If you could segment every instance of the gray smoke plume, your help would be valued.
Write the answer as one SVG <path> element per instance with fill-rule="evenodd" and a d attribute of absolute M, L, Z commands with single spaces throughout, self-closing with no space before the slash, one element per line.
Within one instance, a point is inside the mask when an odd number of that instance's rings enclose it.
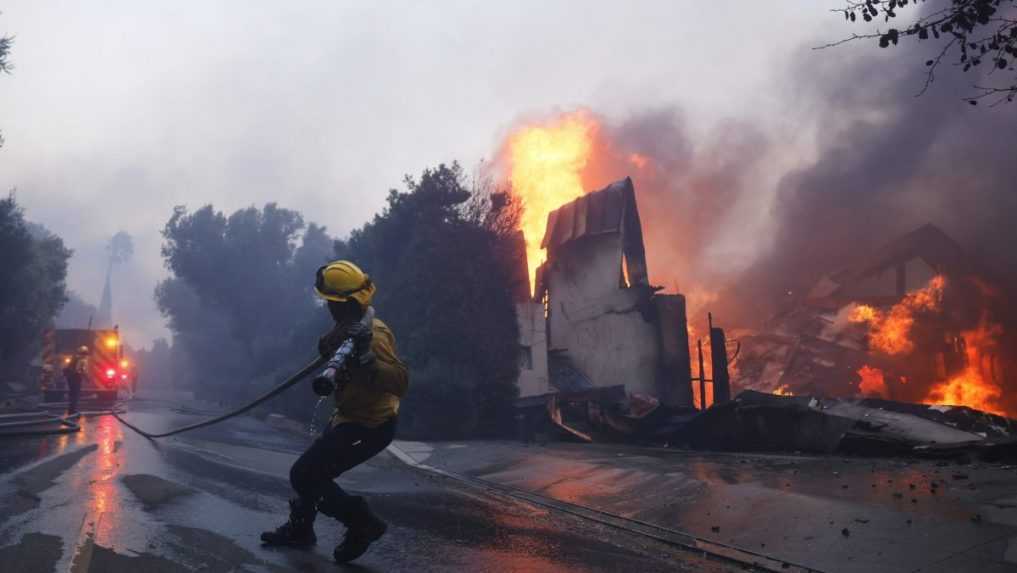
<path fill-rule="evenodd" d="M 793 65 L 788 84 L 796 87 L 788 101 L 818 117 L 816 140 L 817 161 L 784 175 L 777 188 L 773 210 L 774 229 L 772 249 L 741 277 L 726 297 L 741 307 L 743 318 L 774 310 L 782 297 L 802 292 L 824 273 L 835 271 L 896 237 L 930 222 L 942 228 L 982 263 L 1012 281 L 1017 273 L 1017 226 L 1017 163 L 1014 152 L 1017 141 L 1017 105 L 971 106 L 963 100 L 981 78 L 944 66 L 927 92 L 916 98 L 926 77 L 921 65 L 935 46 L 921 45 L 882 51 L 834 48 L 813 52 Z"/>

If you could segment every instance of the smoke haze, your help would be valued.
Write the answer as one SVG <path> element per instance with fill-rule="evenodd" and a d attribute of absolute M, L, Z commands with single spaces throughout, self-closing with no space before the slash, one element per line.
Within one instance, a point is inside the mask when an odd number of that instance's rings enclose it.
<path fill-rule="evenodd" d="M 605 143 L 583 183 L 593 189 L 630 174 L 635 181 L 646 232 L 651 280 L 707 303 L 733 285 L 744 301 L 802 287 L 852 254 L 931 221 L 1005 272 L 1016 267 L 1012 219 L 1017 210 L 1012 154 L 1017 107 L 973 108 L 961 101 L 974 78 L 945 65 L 929 94 L 914 98 L 923 81 L 922 49 L 880 50 L 867 41 L 819 51 L 810 48 L 855 31 L 830 11 L 839 1 L 767 5 L 732 0 L 707 3 L 597 4 L 579 12 L 569 3 L 506 4 L 372 5 L 308 2 L 295 7 L 244 2 L 155 4 L 126 2 L 100 7 L 46 2 L 5 2 L 0 32 L 15 36 L 13 76 L 0 78 L 0 126 L 7 141 L 0 153 L 0 188 L 15 188 L 28 216 L 60 234 L 74 251 L 68 283 L 89 304 L 99 303 L 108 237 L 121 228 L 135 238 L 135 258 L 114 270 L 114 317 L 140 345 L 168 333 L 151 297 L 154 286 L 166 274 L 159 254 L 160 230 L 178 203 L 195 208 L 210 202 L 223 211 L 277 201 L 342 237 L 382 207 L 387 190 L 408 174 L 456 158 L 468 167 L 491 155 L 518 120 L 559 110 L 590 109 L 602 119 Z M 762 317 L 769 305 L 759 304 L 743 314 Z"/>

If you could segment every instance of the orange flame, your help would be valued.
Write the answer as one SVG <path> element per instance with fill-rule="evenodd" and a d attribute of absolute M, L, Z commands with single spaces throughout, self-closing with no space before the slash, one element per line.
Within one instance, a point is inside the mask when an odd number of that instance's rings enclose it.
<path fill-rule="evenodd" d="M 883 371 L 877 368 L 864 365 L 857 372 L 861 380 L 858 387 L 859 393 L 865 396 L 877 396 L 885 399 L 889 399 L 889 393 L 887 388 Z"/>
<path fill-rule="evenodd" d="M 916 312 L 938 310 L 941 304 L 945 280 L 944 276 L 936 276 L 922 289 L 910 293 L 886 312 L 867 305 L 855 305 L 849 315 L 849 321 L 857 323 L 868 323 L 870 327 L 869 341 L 870 347 L 890 355 L 910 354 L 914 349 L 914 344 L 909 336 L 915 320 L 914 316 Z"/>
<path fill-rule="evenodd" d="M 791 390 L 787 384 L 783 384 L 774 390 L 773 393 L 774 395 L 783 396 L 795 396 L 794 392 Z"/>
<path fill-rule="evenodd" d="M 1007 414 L 1002 404 L 1003 392 L 996 375 L 1000 370 L 997 358 L 1003 328 L 983 316 L 977 328 L 962 332 L 957 347 L 964 357 L 963 369 L 932 385 L 921 402 L 934 405 L 961 405 L 987 412 L 1003 415 Z M 873 350 L 889 355 L 909 355 L 916 349 L 910 334 L 918 312 L 942 312 L 942 299 L 946 281 L 941 275 L 933 278 L 925 288 L 911 293 L 888 310 L 881 310 L 867 305 L 855 304 L 849 311 L 849 321 L 856 323 L 866 323 L 869 328 L 869 344 Z M 859 393 L 863 395 L 877 395 L 889 399 L 889 394 L 884 373 L 878 369 L 867 365 L 859 369 Z M 907 384 L 908 380 L 902 377 L 901 384 Z"/>
<path fill-rule="evenodd" d="M 509 137 L 508 146 L 511 186 L 514 194 L 521 199 L 522 209 L 520 224 L 527 247 L 527 259 L 532 290 L 535 286 L 536 269 L 544 262 L 546 255 L 540 245 L 546 229 L 547 217 L 552 211 L 584 194 L 581 175 L 592 153 L 594 138 L 599 125 L 588 113 L 574 112 L 540 125 L 527 126 L 518 130 Z"/>
<path fill-rule="evenodd" d="M 877 320 L 880 315 L 876 309 L 868 305 L 856 305 L 851 310 L 849 316 L 849 320 L 854 323 L 871 322 Z"/>
<path fill-rule="evenodd" d="M 964 405 L 975 409 L 1000 415 L 1006 415 L 999 402 L 1002 396 L 1002 389 L 996 384 L 987 379 L 991 374 L 987 375 L 986 370 L 992 372 L 994 368 L 995 352 L 999 345 L 999 336 L 1003 333 L 1000 325 L 992 324 L 984 316 L 978 328 L 962 333 L 967 364 L 963 371 L 946 381 L 933 386 L 925 400 L 926 404 L 943 405 Z"/>

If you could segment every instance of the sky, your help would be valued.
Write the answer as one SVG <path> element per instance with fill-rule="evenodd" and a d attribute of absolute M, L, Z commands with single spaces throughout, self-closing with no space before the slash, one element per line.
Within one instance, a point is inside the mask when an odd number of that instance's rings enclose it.
<path fill-rule="evenodd" d="M 67 284 L 86 301 L 97 304 L 104 275 L 104 245 L 112 234 L 123 229 L 135 237 L 135 258 L 115 271 L 114 314 L 129 340 L 139 347 L 169 334 L 151 296 L 156 283 L 167 275 L 159 254 L 160 230 L 177 204 L 197 208 L 209 202 L 225 212 L 274 200 L 343 237 L 382 208 L 388 189 L 401 185 L 402 175 L 456 159 L 468 168 L 493 155 L 505 134 L 522 119 L 585 107 L 619 119 L 653 108 L 680 107 L 693 133 L 706 132 L 731 119 L 753 121 L 787 142 L 783 153 L 808 154 L 808 123 L 787 100 L 783 69 L 800 58 L 844 58 L 848 52 L 813 51 L 811 46 L 848 34 L 834 0 L 787 0 L 767 3 L 739 0 L 640 2 L 257 2 L 9 1 L 0 2 L 0 34 L 14 36 L 12 74 L 0 78 L 0 127 L 6 142 L 0 153 L 0 189 L 14 189 L 29 218 L 59 234 L 74 251 Z"/>

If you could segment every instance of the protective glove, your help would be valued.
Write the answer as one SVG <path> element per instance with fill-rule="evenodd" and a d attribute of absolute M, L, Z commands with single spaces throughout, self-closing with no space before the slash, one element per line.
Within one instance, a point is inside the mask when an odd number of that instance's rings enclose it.
<path fill-rule="evenodd" d="M 345 338 L 345 329 L 336 327 L 320 337 L 318 343 L 318 350 L 321 356 L 327 359 L 332 357 Z"/>
<path fill-rule="evenodd" d="M 362 367 L 373 365 L 376 358 L 371 348 L 373 337 L 373 325 L 362 322 L 357 322 L 346 328 L 345 337 L 353 340 L 354 344 L 354 355 L 357 365 Z"/>

